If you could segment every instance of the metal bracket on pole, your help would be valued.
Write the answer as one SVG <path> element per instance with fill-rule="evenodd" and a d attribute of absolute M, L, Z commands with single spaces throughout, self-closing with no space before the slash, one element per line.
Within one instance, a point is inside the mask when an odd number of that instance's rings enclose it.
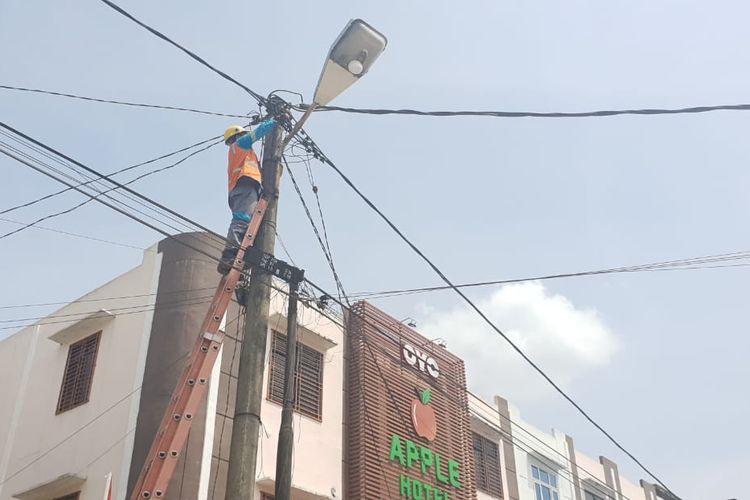
<path fill-rule="evenodd" d="M 245 262 L 251 266 L 265 271 L 288 283 L 300 283 L 304 278 L 304 270 L 298 268 L 289 264 L 282 260 L 276 258 L 271 254 L 262 251 L 254 247 L 248 247 L 245 252 Z"/>

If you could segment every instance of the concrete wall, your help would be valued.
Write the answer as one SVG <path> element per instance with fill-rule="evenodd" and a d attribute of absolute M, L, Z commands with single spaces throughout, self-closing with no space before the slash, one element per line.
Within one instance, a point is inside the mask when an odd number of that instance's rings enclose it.
<path fill-rule="evenodd" d="M 515 462 L 517 487 L 519 500 L 535 500 L 534 481 L 531 475 L 531 465 L 540 466 L 557 474 L 559 500 L 583 500 L 585 489 L 606 499 L 619 500 L 649 500 L 644 487 L 620 476 L 617 465 L 605 457 L 592 458 L 575 449 L 573 438 L 553 429 L 550 433 L 543 431 L 523 420 L 519 409 L 496 396 L 493 406 L 472 395 L 469 400 L 474 430 L 487 437 L 496 436 L 499 445 L 512 445 L 512 458 Z M 514 480 L 509 473 L 508 456 L 501 453 L 501 465 L 503 472 L 504 499 L 509 499 L 511 494 L 509 486 Z M 508 408 L 508 419 L 501 416 L 504 407 Z M 493 498 L 480 492 L 478 500 Z M 510 423 L 509 430 L 500 425 Z"/>
<path fill-rule="evenodd" d="M 293 424 L 295 435 L 294 464 L 306 464 L 294 467 L 292 476 L 293 496 L 300 500 L 332 497 L 332 490 L 340 499 L 342 488 L 342 452 L 343 331 L 338 325 L 315 310 L 300 303 L 298 315 L 298 334 L 301 342 L 323 353 L 324 364 L 323 381 L 322 420 L 318 420 L 295 413 Z M 216 401 L 217 411 L 214 436 L 210 492 L 215 492 L 215 498 L 223 498 L 230 441 L 239 352 L 235 353 L 235 341 L 229 337 L 223 347 L 221 381 Z M 272 494 L 274 489 L 276 454 L 281 413 L 281 406 L 267 399 L 269 371 L 266 367 L 264 375 L 264 399 L 261 410 L 261 416 L 264 428 L 260 441 L 257 466 L 259 494 L 255 497 L 260 500 L 260 491 Z M 278 293 L 272 294 L 270 327 L 268 333 L 266 358 L 268 367 L 269 354 L 273 329 L 286 335 L 286 297 Z M 227 328 L 228 335 L 234 336 L 239 333 L 233 325 Z"/>
<path fill-rule="evenodd" d="M 56 312 L 52 316 L 82 313 L 107 309 L 115 316 L 108 320 L 79 320 L 82 316 L 42 320 L 40 326 L 27 328 L 0 342 L 0 369 L 4 383 L 0 389 L 0 437 L 2 448 L 0 499 L 5 500 L 68 474 L 83 478 L 81 500 L 102 499 L 105 474 L 112 472 L 115 477 L 115 490 L 124 496 L 123 474 L 130 460 L 132 445 L 132 434 L 138 409 L 137 388 L 141 385 L 145 350 L 150 331 L 151 312 L 131 313 L 152 304 L 160 267 L 160 256 L 152 249 L 144 253 L 142 264 Z M 59 415 L 55 414 L 63 374 L 69 345 L 56 342 L 49 337 L 64 331 L 78 331 L 77 336 L 85 336 L 102 330 L 89 402 Z M 90 300 L 133 295 L 143 296 L 97 301 Z M 62 440 L 77 431 L 73 439 Z M 82 424 L 94 420 L 83 429 Z"/>

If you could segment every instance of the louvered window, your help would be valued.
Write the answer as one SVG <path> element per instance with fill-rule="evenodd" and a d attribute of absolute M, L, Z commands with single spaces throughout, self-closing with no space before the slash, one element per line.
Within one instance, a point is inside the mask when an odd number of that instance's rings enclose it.
<path fill-rule="evenodd" d="M 57 414 L 64 412 L 88 402 L 91 388 L 101 332 L 96 333 L 70 345 L 57 407 Z"/>
<path fill-rule="evenodd" d="M 495 497 L 502 498 L 503 494 L 499 454 L 499 447 L 496 443 L 476 433 L 472 433 L 474 458 L 475 469 L 478 489 Z"/>
<path fill-rule="evenodd" d="M 322 414 L 323 354 L 297 341 L 296 375 L 294 383 L 295 410 L 307 416 L 321 420 Z M 283 405 L 284 370 L 287 348 L 287 337 L 274 331 L 270 356 L 270 365 L 268 399 Z"/>

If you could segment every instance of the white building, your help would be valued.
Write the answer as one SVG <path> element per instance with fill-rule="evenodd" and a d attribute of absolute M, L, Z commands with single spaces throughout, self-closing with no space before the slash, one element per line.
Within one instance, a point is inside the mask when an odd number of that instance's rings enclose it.
<path fill-rule="evenodd" d="M 170 395 L 196 337 L 218 279 L 214 262 L 175 241 L 166 239 L 145 251 L 141 265 L 0 342 L 0 453 L 0 500 L 103 500 L 105 493 L 105 476 L 112 475 L 114 500 L 125 499 L 139 472 Z M 517 409 L 499 397 L 489 405 L 469 393 L 468 402 L 473 462 L 463 466 L 472 471 L 477 490 L 461 493 L 467 498 L 517 500 L 657 500 L 655 486 L 642 482 L 639 486 L 619 476 L 617 465 L 601 456 L 597 461 L 575 451 L 572 438 L 559 432 L 543 433 L 522 420 Z M 293 498 L 301 500 L 341 498 L 346 487 L 346 429 L 344 332 L 336 320 L 300 303 L 299 321 L 300 355 L 293 480 Z M 234 305 L 227 313 L 224 345 L 209 382 L 208 398 L 197 416 L 167 494 L 166 499 L 223 499 L 229 454 L 242 318 Z M 286 321 L 284 295 L 273 292 L 267 341 L 262 414 L 263 428 L 258 455 L 258 499 L 272 498 L 283 371 Z M 201 234 L 184 234 L 178 238 L 207 251 L 214 251 Z"/>

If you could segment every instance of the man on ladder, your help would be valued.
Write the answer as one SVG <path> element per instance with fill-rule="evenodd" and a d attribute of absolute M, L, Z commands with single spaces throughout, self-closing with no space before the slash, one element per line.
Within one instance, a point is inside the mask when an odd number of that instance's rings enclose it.
<path fill-rule="evenodd" d="M 228 201 L 232 216 L 224 249 L 216 271 L 222 274 L 227 274 L 231 268 L 262 190 L 262 184 L 260 164 L 252 147 L 254 142 L 263 138 L 276 125 L 272 118 L 261 123 L 253 130 L 248 130 L 239 125 L 230 126 L 224 133 L 225 144 L 229 146 L 228 155 Z"/>

